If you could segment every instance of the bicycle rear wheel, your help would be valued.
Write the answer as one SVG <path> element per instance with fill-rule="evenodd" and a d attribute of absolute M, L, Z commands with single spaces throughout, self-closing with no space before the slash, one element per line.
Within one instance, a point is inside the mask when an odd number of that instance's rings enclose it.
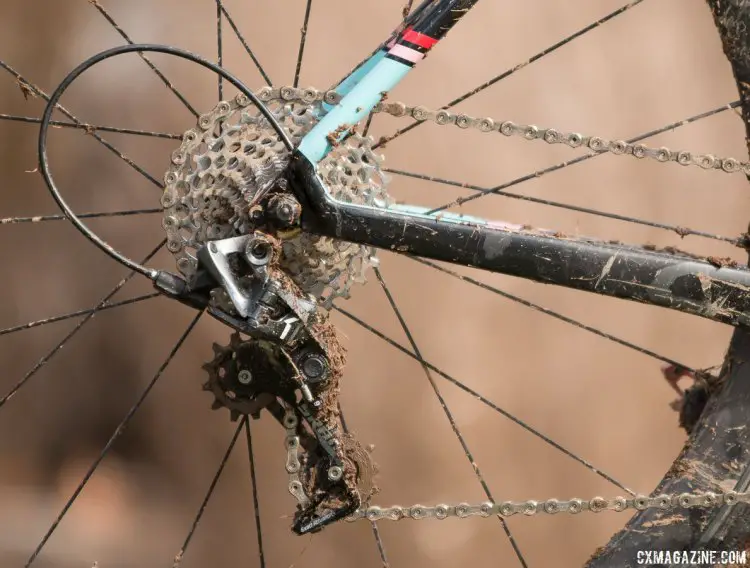
<path fill-rule="evenodd" d="M 419 340 L 421 356 L 435 366 L 426 373 L 436 382 L 447 376 L 473 377 L 462 384 L 508 407 L 507 412 L 524 417 L 536 434 L 554 432 L 563 440 L 553 447 L 538 436 L 516 442 L 518 424 L 508 423 L 472 406 L 476 400 L 439 383 L 437 399 L 432 383 L 419 377 L 426 372 L 418 360 L 394 357 L 389 346 L 366 341 L 369 332 L 341 313 L 333 317 L 349 337 L 350 361 L 343 389 L 343 406 L 350 423 L 364 441 L 376 441 L 376 459 L 381 464 L 382 490 L 377 502 L 410 502 L 457 501 L 486 499 L 490 487 L 495 498 L 580 494 L 584 495 L 621 493 L 626 487 L 652 487 L 671 460 L 682 439 L 673 428 L 674 418 L 665 407 L 671 393 L 656 381 L 652 353 L 658 358 L 690 362 L 686 367 L 703 368 L 715 362 L 730 332 L 706 322 L 694 322 L 678 315 L 653 315 L 653 311 L 559 290 L 548 290 L 507 278 L 471 274 L 482 284 L 527 296 L 542 305 L 552 305 L 595 328 L 604 328 L 625 337 L 626 345 L 600 342 L 602 336 L 579 330 L 564 337 L 567 323 L 552 323 L 540 333 L 539 322 L 525 312 L 528 306 L 488 307 L 489 296 L 465 292 L 478 287 L 398 256 L 383 256 L 383 286 L 377 286 L 378 278 L 370 275 L 371 285 L 354 291 L 352 303 L 338 303 L 347 313 L 367 315 L 361 319 L 394 338 L 410 353 L 416 350 L 409 337 Z M 226 479 L 218 485 L 193 542 L 190 530 L 184 562 L 218 563 L 253 557 L 272 565 L 294 563 L 304 545 L 288 539 L 288 516 L 291 505 L 284 486 L 282 437 L 277 426 L 253 423 L 254 438 L 217 418 L 197 424 L 192 416 L 204 416 L 209 403 L 195 378 L 186 381 L 210 355 L 205 342 L 227 335 L 220 327 L 203 322 L 182 352 L 183 364 L 170 368 L 184 380 L 174 377 L 168 388 L 160 382 L 142 407 L 137 407 L 140 420 L 134 420 L 110 451 L 103 468 L 115 453 L 114 465 L 92 477 L 90 484 L 99 483 L 97 495 L 114 503 L 112 514 L 99 512 L 84 490 L 44 549 L 56 565 L 98 559 L 102 566 L 117 562 L 117 542 L 140 542 L 121 563 L 143 563 L 175 552 L 195 518 L 199 495 L 225 453 L 227 429 L 255 443 L 254 452 L 262 452 L 264 458 L 251 466 L 259 478 L 259 494 L 254 494 L 261 513 L 254 529 L 248 511 L 253 502 L 246 464 L 235 457 L 226 467 Z M 38 487 L 59 487 L 60 494 L 54 494 L 52 512 L 43 500 L 19 500 L 18 508 L 32 519 L 33 535 L 19 530 L 20 551 L 8 544 L 9 564 L 24 562 L 37 547 L 61 503 L 65 503 L 89 465 L 148 382 L 155 368 L 161 368 L 162 351 L 173 349 L 176 321 L 185 327 L 194 316 L 159 299 L 158 317 L 152 318 L 151 298 L 130 307 L 97 311 L 97 331 L 91 331 L 90 312 L 77 316 L 83 324 L 79 348 L 73 340 L 56 356 L 59 330 L 36 324 L 36 331 L 6 333 L 3 359 L 8 366 L 8 376 L 36 377 L 39 352 L 54 354 L 55 362 L 45 356 L 46 383 L 41 375 L 1 407 L 0 416 L 8 425 L 25 424 L 29 415 L 45 423 L 41 433 L 9 436 L 3 440 L 3 454 L 15 457 L 5 487 L 18 486 L 18 479 L 36 475 Z M 600 132 L 647 129 L 656 123 L 692 116 L 729 99 L 730 78 L 714 76 L 718 51 L 704 61 L 691 56 L 697 76 L 708 77 L 697 90 L 694 76 L 680 84 L 677 72 L 670 75 L 671 86 L 659 83 L 652 96 L 672 87 L 682 95 L 678 101 L 666 96 L 651 108 L 635 105 L 637 112 L 628 117 L 620 116 L 627 103 L 644 95 L 638 88 L 620 96 L 603 87 L 583 55 L 611 52 L 627 68 L 631 55 L 620 48 L 634 28 L 654 30 L 643 40 L 656 45 L 673 18 L 684 18 L 686 32 L 678 38 L 682 50 L 690 49 L 692 34 L 713 38 L 706 8 L 696 1 L 687 8 L 676 2 L 649 7 L 649 3 L 626 11 L 577 38 L 564 49 L 574 50 L 567 63 L 582 70 L 574 77 L 566 76 L 570 87 L 550 86 L 562 64 L 549 63 L 565 55 L 562 49 L 538 60 L 541 67 L 534 83 L 529 69 L 514 75 L 518 89 L 499 92 L 493 100 L 487 90 L 463 104 L 469 114 L 524 114 L 544 122 Z M 590 162 L 580 175 L 568 167 L 559 182 L 533 188 L 542 199 L 564 201 L 580 210 L 544 207 L 523 198 L 492 207 L 488 198 L 463 206 L 466 212 L 584 233 L 639 242 L 654 240 L 660 245 L 682 245 L 678 235 L 656 233 L 656 227 L 641 224 L 617 225 L 609 218 L 584 214 L 579 207 L 592 204 L 629 217 L 653 216 L 666 224 L 677 222 L 674 202 L 687 209 L 684 224 L 718 234 L 739 234 L 746 226 L 741 209 L 745 180 L 726 179 L 712 172 L 678 171 L 675 165 L 625 163 L 613 157 Z M 590 549 L 623 523 L 613 516 L 575 520 L 583 527 L 573 538 L 560 538 L 572 521 L 559 517 L 547 519 L 541 529 L 529 519 L 511 519 L 506 522 L 473 520 L 411 525 L 379 523 L 377 532 L 366 524 L 336 526 L 316 537 L 303 561 L 313 563 L 421 565 L 495 562 L 502 555 L 521 564 L 579 563 L 585 560 Z M 20 185 L 33 184 L 35 191 L 8 203 L 12 227 L 3 227 L 18 234 L 0 240 L 0 246 L 15 267 L 5 284 L 17 307 L 7 315 L 9 322 L 42 317 L 68 311 L 73 297 L 82 305 L 105 285 L 111 287 L 128 273 L 112 274 L 112 263 L 74 235 L 68 226 L 55 229 L 53 221 L 24 222 L 15 217 L 40 211 L 43 204 L 54 215 L 40 180 L 20 170 L 33 170 L 34 133 L 18 120 L 7 118 L 6 129 L 20 140 L 9 147 L 8 179 Z M 384 3 L 373 10 L 371 27 L 341 30 L 342 24 L 357 17 L 359 6 L 336 6 L 336 15 L 313 4 L 307 20 L 308 3 L 299 2 L 294 16 L 286 6 L 266 6 L 269 22 L 295 19 L 284 32 L 268 26 L 265 30 L 243 6 L 223 4 L 267 75 L 280 85 L 295 81 L 299 53 L 303 53 L 301 79 L 324 89 L 350 68 L 353 60 L 332 58 L 331 37 L 316 31 L 328 24 L 340 33 L 341 49 L 350 37 L 366 47 L 377 42 L 399 14 L 400 3 Z M 454 169 L 459 163 L 468 173 L 460 179 L 476 185 L 495 182 L 500 173 L 512 179 L 530 169 L 534 171 L 572 156 L 567 149 L 540 147 L 538 155 L 529 144 L 466 137 L 425 127 L 388 143 L 385 151 L 390 169 L 459 179 Z M 182 134 L 195 120 L 144 63 L 133 54 L 73 89 L 62 105 L 85 109 L 91 116 L 80 113 L 82 121 L 96 125 L 129 122 L 133 129 Z M 745 407 L 743 365 L 725 366 L 726 385 L 714 395 L 695 429 L 692 445 L 659 489 L 714 489 L 741 480 L 746 451 L 741 431 Z M 62 126 L 53 132 L 51 155 L 54 167 L 64 160 L 69 170 L 60 170 L 61 187 L 73 189 L 71 200 L 77 211 L 140 211 L 160 208 L 148 181 L 141 187 L 143 175 L 101 150 L 95 138 L 80 142 L 80 133 Z M 491 69 L 466 65 L 471 53 L 487 53 L 486 32 L 489 22 L 509 21 L 504 7 L 480 6 L 465 26 L 459 26 L 424 65 L 423 78 L 404 84 L 393 97 L 438 106 L 468 90 L 462 85 L 485 81 L 488 74 L 515 62 L 494 61 Z M 133 9 L 82 6 L 94 17 L 108 16 L 139 41 L 153 40 L 181 45 L 215 58 L 216 3 L 196 1 L 194 18 L 208 31 L 200 36 L 183 34 L 170 27 L 173 13 L 183 4 L 143 5 Z M 606 565 L 633 563 L 632 551 L 637 547 L 680 547 L 694 544 L 715 518 L 714 513 L 688 516 L 665 526 L 661 533 L 637 531 L 651 523 L 661 527 L 667 513 L 638 514 L 597 561 Z M 607 14 L 604 6 L 582 9 L 579 14 L 545 5 L 532 8 L 525 21 L 519 13 L 517 22 L 544 22 L 545 41 L 521 32 L 507 32 L 525 53 L 536 53 L 540 45 L 545 46 Z M 164 235 L 155 213 L 91 219 L 114 246 L 141 260 Z M 99 128 L 94 133 L 114 142 L 157 180 L 178 140 L 135 134 L 112 133 Z M 173 61 L 154 57 L 154 64 L 183 92 L 191 107 L 201 113 L 213 107 L 217 97 L 215 80 Z M 674 143 L 701 150 L 717 149 L 729 153 L 738 151 L 739 132 L 736 118 L 727 113 L 694 126 L 699 129 Z M 56 12 L 54 3 L 42 21 L 19 2 L 14 20 L 35 30 L 47 25 L 48 33 L 39 35 L 46 55 L 58 44 L 69 46 L 54 18 L 71 18 L 71 25 L 87 12 Z M 437 191 L 442 184 L 401 183 L 403 175 L 392 171 L 394 194 L 398 199 L 438 206 L 456 196 Z M 262 85 L 263 73 L 252 66 L 242 41 L 223 40 L 223 63 L 252 86 Z M 78 42 L 68 49 L 77 53 L 50 71 L 44 62 L 18 54 L 20 38 L 11 36 L 5 49 L 20 61 L 13 67 L 62 76 L 85 55 Z M 735 516 L 742 509 L 737 505 L 729 521 L 723 520 L 708 547 L 734 546 L 747 529 Z M 7 92 L 9 111 L 22 116 L 38 114 L 44 101 L 24 100 L 11 80 Z M 586 112 L 571 109 L 569 117 L 547 101 L 550 91 L 558 104 L 587 92 L 594 101 Z M 698 252 L 739 258 L 742 253 L 721 238 L 694 245 Z M 674 64 L 667 56 L 630 69 L 629 82 L 643 72 L 655 79 Z M 730 219 L 723 205 L 720 212 L 709 209 L 715 199 L 704 191 L 708 185 L 725 185 L 727 209 L 735 208 Z M 638 409 L 638 421 L 626 423 L 636 432 L 626 432 L 622 424 L 609 420 L 612 408 Z M 387 117 L 373 120 L 372 134 L 387 136 L 403 125 Z M 608 443 L 581 439 L 582 429 L 601 428 Z M 648 343 L 652 349 L 621 362 L 626 349 L 637 343 Z M 102 49 L 124 40 L 115 34 L 100 39 L 92 35 L 87 39 Z M 145 78 L 128 93 L 120 93 L 125 78 L 137 73 Z M 57 298 L 41 284 L 39 276 L 55 273 Z M 141 522 L 147 523 L 152 538 L 136 539 L 131 532 Z M 135 299 L 152 292 L 132 279 L 128 284 Z M 743 359 L 745 336 L 739 331 L 734 338 L 736 358 Z M 153 257 L 153 265 L 170 266 L 173 258 L 162 250 Z M 612 192 L 606 195 L 589 182 L 595 171 Z M 637 182 L 655 191 L 638 197 L 627 191 Z M 632 456 L 642 456 L 649 447 L 653 463 L 634 466 Z M 708 471 L 697 466 L 695 460 L 709 455 L 715 463 Z M 694 336 L 687 342 L 679 333 L 689 321 Z M 463 454 L 468 446 L 471 463 L 483 464 L 481 469 L 467 468 Z M 612 485 L 595 471 L 615 480 L 627 474 L 629 482 Z M 224 35 L 234 31 L 224 12 L 221 19 Z M 303 22 L 308 37 L 303 49 L 297 32 Z M 505 32 L 494 52 L 505 58 Z M 533 392 L 548 392 L 550 403 L 539 403 Z M 523 452 L 530 454 L 532 467 L 515 458 Z M 741 465 L 724 471 L 729 455 Z M 498 358 L 504 373 L 512 380 L 499 381 Z M 598 65 L 601 72 L 613 64 L 609 57 Z M 496 539 L 506 527 L 513 540 Z M 455 53 L 455 59 L 448 67 L 438 64 Z M 25 75 L 21 84 L 26 90 L 34 79 Z M 234 96 L 225 82 L 222 99 Z M 412 284 L 422 277 L 428 291 Z M 264 542 L 264 556 L 258 557 L 258 542 Z M 97 21 L 103 32 L 113 22 Z M 81 263 L 73 270 L 71 258 L 79 258 Z M 168 25 L 155 27 L 160 15 Z M 109 378 L 96 381 L 104 368 Z M 94 525 L 102 525 L 100 534 L 92 533 Z M 155 322 L 145 334 L 143 323 Z M 664 432 L 656 442 L 653 429 Z M 180 431 L 191 444 L 174 436 Z M 588 40 L 593 48 L 576 47 Z M 74 454 L 84 454 L 84 466 Z M 61 122 L 71 122 L 70 117 L 58 116 Z M 385 375 L 404 379 L 384 381 Z M 452 83 L 446 86 L 445 75 L 450 74 Z M 145 103 L 133 94 L 143 92 Z M 37 448 L 29 456 L 24 447 Z M 393 317 L 394 305 L 402 318 Z M 569 448 L 569 454 L 558 452 L 561 447 Z M 260 55 L 261 46 L 266 47 L 264 60 Z M 382 295 L 381 287 L 390 291 L 390 296 Z M 683 61 L 680 49 L 674 60 Z M 582 108 L 576 103 L 567 103 L 573 109 Z M 568 193 L 560 197 L 561 184 Z M 33 281 L 43 293 L 28 285 Z M 176 111 L 164 111 L 170 103 Z M 588 463 L 605 464 L 594 469 Z M 557 546 L 538 547 L 541 542 Z M 475 190 L 463 189 L 463 196 Z M 227 541 L 240 544 L 226 547 Z M 611 1 L 611 11 L 619 6 Z M 688 235 L 691 245 L 696 235 Z M 145 461 L 146 471 L 138 470 Z M 46 560 L 43 552 L 37 562 Z M 6 388 L 15 388 L 12 380 Z"/>

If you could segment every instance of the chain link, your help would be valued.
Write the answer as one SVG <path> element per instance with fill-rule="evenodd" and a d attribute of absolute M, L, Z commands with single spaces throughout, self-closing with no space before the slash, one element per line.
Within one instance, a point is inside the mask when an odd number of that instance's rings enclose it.
<path fill-rule="evenodd" d="M 293 409 L 287 407 L 283 419 L 283 424 L 287 433 L 285 440 L 285 445 L 287 452 L 286 464 L 285 468 L 289 476 L 288 491 L 297 500 L 301 507 L 305 508 L 310 504 L 299 475 L 301 468 L 301 464 L 298 456 L 300 444 L 300 439 L 297 432 L 298 419 Z"/>
<path fill-rule="evenodd" d="M 408 117 L 421 122 L 427 121 L 443 126 L 449 125 L 464 129 L 472 129 L 487 133 L 497 132 L 508 137 L 516 136 L 528 140 L 542 140 L 550 144 L 563 144 L 573 148 L 585 148 L 596 153 L 610 153 L 616 155 L 627 155 L 640 159 L 647 158 L 660 162 L 675 162 L 684 166 L 695 166 L 708 170 L 717 170 L 729 173 L 743 173 L 750 176 L 750 162 L 740 160 L 730 157 L 723 158 L 710 154 L 696 154 L 686 151 L 678 151 L 663 147 L 656 148 L 639 143 L 630 143 L 624 140 L 610 140 L 602 137 L 586 135 L 574 132 L 565 132 L 552 128 L 545 128 L 485 117 L 473 117 L 466 114 L 453 113 L 445 109 L 434 110 L 421 106 L 410 106 L 400 102 L 387 102 L 383 100 L 372 111 L 376 113 L 384 113 L 396 117 Z M 292 103 L 311 104 L 317 102 L 324 102 L 331 105 L 339 104 L 343 96 L 334 91 L 321 91 L 314 88 L 297 88 L 285 86 L 278 88 L 265 87 L 257 91 L 257 95 L 262 102 L 280 100 Z M 248 104 L 246 97 L 240 93 L 241 103 Z M 388 142 L 387 137 L 380 142 Z"/>
<path fill-rule="evenodd" d="M 536 500 L 448 504 L 429 506 L 418 504 L 408 507 L 396 505 L 388 507 L 372 506 L 361 508 L 348 517 L 347 521 L 365 520 L 411 520 L 527 515 L 568 513 L 575 514 L 583 512 L 664 510 L 698 508 L 712 508 L 740 503 L 750 504 L 750 492 L 718 492 L 697 492 L 672 495 L 617 497 L 607 499 L 599 496 L 586 500 L 575 498 L 567 500 L 550 499 L 543 501 Z M 409 117 L 421 122 L 429 121 L 441 126 L 450 125 L 463 129 L 474 129 L 486 133 L 498 132 L 505 136 L 516 136 L 528 140 L 542 140 L 550 144 L 564 144 L 573 148 L 586 148 L 594 152 L 653 159 L 659 162 L 673 162 L 731 173 L 741 172 L 750 175 L 750 163 L 731 158 L 722 158 L 709 154 L 694 154 L 684 151 L 675 151 L 665 147 L 654 148 L 621 140 L 612 140 L 573 132 L 567 133 L 554 129 L 497 120 L 489 117 L 478 118 L 463 114 L 452 113 L 445 109 L 431 110 L 423 106 L 409 106 L 403 103 L 381 101 L 372 111 L 398 117 Z M 301 441 L 296 433 L 297 418 L 293 410 L 287 409 L 284 419 L 287 435 L 285 443 L 287 451 L 286 471 L 289 475 L 289 491 L 303 508 L 309 501 L 299 477 L 301 466 L 298 455 Z M 278 88 L 264 87 L 255 93 L 262 102 L 281 101 L 291 103 L 310 104 L 322 102 L 332 105 L 338 104 L 343 97 L 336 92 L 286 86 Z M 241 107 L 251 104 L 245 94 L 238 94 L 236 101 Z"/>

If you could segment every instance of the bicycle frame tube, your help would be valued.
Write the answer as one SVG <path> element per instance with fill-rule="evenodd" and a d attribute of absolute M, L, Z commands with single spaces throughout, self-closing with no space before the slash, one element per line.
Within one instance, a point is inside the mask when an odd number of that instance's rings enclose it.
<path fill-rule="evenodd" d="M 527 230 L 506 224 L 453 217 L 443 217 L 363 206 L 335 201 L 329 195 L 311 163 L 300 151 L 295 150 L 290 169 L 292 186 L 302 205 L 302 227 L 307 231 L 348 241 L 483 269 L 533 280 L 670 308 L 734 325 L 750 326 L 750 271 L 744 268 L 719 267 L 692 257 L 563 236 L 541 231 Z"/>
<path fill-rule="evenodd" d="M 302 225 L 306 231 L 348 241 L 572 288 L 670 308 L 732 325 L 750 326 L 750 272 L 746 268 L 718 267 L 706 261 L 688 256 L 563 236 L 544 231 L 526 230 L 517 226 L 468 218 L 448 213 L 425 215 L 422 209 L 412 206 L 397 206 L 381 209 L 339 202 L 331 198 L 316 171 L 316 164 L 331 150 L 327 137 L 343 126 L 358 122 L 381 100 L 382 95 L 398 83 L 478 0 L 427 0 L 380 48 L 336 88 L 344 96 L 338 105 L 331 107 L 293 153 L 289 174 L 293 189 L 303 206 Z"/>
<path fill-rule="evenodd" d="M 389 91 L 403 79 L 414 66 L 479 0 L 427 0 L 421 4 L 376 52 L 337 86 L 336 91 L 344 96 L 336 106 L 323 106 L 327 112 L 318 123 L 301 141 L 299 149 L 312 163 L 318 163 L 331 149 L 329 138 L 332 134 L 340 140 L 344 135 L 342 126 L 359 122 L 376 106 Z"/>

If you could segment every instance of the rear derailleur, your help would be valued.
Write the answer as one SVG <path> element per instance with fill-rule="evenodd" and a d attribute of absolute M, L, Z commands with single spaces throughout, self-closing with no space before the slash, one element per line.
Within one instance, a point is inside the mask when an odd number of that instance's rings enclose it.
<path fill-rule="evenodd" d="M 214 344 L 215 358 L 204 366 L 210 377 L 202 387 L 214 395 L 213 408 L 227 407 L 234 421 L 242 415 L 257 418 L 264 408 L 286 429 L 288 487 L 298 504 L 292 528 L 297 535 L 317 531 L 329 524 L 349 516 L 368 502 L 373 493 L 373 467 L 369 454 L 349 435 L 343 432 L 338 403 L 338 385 L 346 359 L 326 311 L 319 307 L 315 297 L 304 294 L 279 266 L 280 242 L 267 233 L 256 231 L 246 235 L 210 242 L 198 252 L 198 272 L 189 284 L 166 272 L 156 279 L 157 288 L 194 307 L 204 308 L 214 317 L 236 330 L 226 348 Z"/>

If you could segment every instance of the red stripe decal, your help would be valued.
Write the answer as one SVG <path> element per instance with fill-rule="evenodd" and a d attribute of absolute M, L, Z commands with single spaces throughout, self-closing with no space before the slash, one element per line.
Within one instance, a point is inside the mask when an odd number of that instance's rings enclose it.
<path fill-rule="evenodd" d="M 430 49 L 439 41 L 421 33 L 417 32 L 410 28 L 408 28 L 403 34 L 403 39 L 409 42 L 417 45 L 426 49 Z"/>

